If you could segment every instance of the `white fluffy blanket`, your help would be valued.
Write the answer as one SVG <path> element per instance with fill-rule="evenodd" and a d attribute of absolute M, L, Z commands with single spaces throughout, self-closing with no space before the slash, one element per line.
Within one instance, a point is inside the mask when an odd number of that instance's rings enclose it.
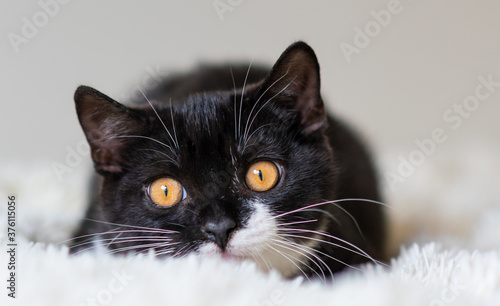
<path fill-rule="evenodd" d="M 204 305 L 246 305 L 250 306 L 301 305 L 500 305 L 500 159 L 485 148 L 471 152 L 434 154 L 404 182 L 397 185 L 394 191 L 387 190 L 387 200 L 390 205 L 392 242 L 395 256 L 388 267 L 364 266 L 361 272 L 352 270 L 336 277 L 333 283 L 325 285 L 319 281 L 311 283 L 304 279 L 284 280 L 277 273 L 263 274 L 250 262 L 238 264 L 212 258 L 191 257 L 180 259 L 159 260 L 150 256 L 122 258 L 99 254 L 85 254 L 68 258 L 67 249 L 61 242 L 68 238 L 85 206 L 88 167 L 81 165 L 58 180 L 49 164 L 30 164 L 1 161 L 0 166 L 0 187 L 2 203 L 0 210 L 0 255 L 0 305 Z M 16 299 L 7 297 L 8 275 L 7 267 L 9 259 L 6 243 L 7 197 L 9 193 L 17 194 L 16 238 L 18 242 L 16 264 L 17 271 Z M 398 167 L 394 155 L 388 154 L 386 160 L 380 160 L 384 170 Z"/>

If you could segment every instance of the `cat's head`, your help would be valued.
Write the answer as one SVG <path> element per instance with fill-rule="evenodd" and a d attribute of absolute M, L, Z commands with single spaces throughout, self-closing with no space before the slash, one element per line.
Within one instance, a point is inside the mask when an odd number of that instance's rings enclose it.
<path fill-rule="evenodd" d="M 335 180 L 332 151 L 324 134 L 326 123 L 325 109 L 320 96 L 320 81 L 319 66 L 313 50 L 302 41 L 292 45 L 282 54 L 265 79 L 257 83 L 240 85 L 235 90 L 194 94 L 182 101 L 151 101 L 151 105 L 127 107 L 89 87 L 79 87 L 75 94 L 76 107 L 80 122 L 91 147 L 91 153 L 96 171 L 104 178 L 101 190 L 101 203 L 106 221 L 123 230 L 122 235 L 108 244 L 118 250 L 131 250 L 142 251 L 152 247 L 157 253 L 177 256 L 197 252 L 203 254 L 221 254 L 228 257 L 254 260 L 263 265 L 279 256 L 272 266 L 280 270 L 280 262 L 286 261 L 281 254 L 290 254 L 290 243 L 299 243 L 297 238 L 283 236 L 280 231 L 288 226 L 307 228 L 308 224 L 321 219 L 322 214 L 313 209 L 294 213 L 304 207 L 332 197 Z"/>

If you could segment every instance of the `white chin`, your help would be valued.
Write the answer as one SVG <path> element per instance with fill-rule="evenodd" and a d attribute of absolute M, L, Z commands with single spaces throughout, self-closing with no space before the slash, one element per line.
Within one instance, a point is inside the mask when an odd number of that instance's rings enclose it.
<path fill-rule="evenodd" d="M 198 249 L 198 253 L 202 255 L 215 256 L 219 256 L 225 260 L 236 261 L 252 260 L 262 271 L 277 270 L 284 276 L 294 275 L 300 264 L 301 256 L 296 252 L 291 252 L 287 249 L 276 244 L 273 240 L 280 240 L 277 229 L 278 227 L 276 222 L 266 206 L 256 201 L 252 203 L 254 210 L 245 227 L 240 229 L 233 233 L 224 251 L 213 242 L 207 242 Z"/>

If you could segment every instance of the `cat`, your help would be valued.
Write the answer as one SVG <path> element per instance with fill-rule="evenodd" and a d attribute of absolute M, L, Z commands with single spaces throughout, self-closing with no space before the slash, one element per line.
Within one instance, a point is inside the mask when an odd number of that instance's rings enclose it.
<path fill-rule="evenodd" d="M 86 86 L 77 87 L 74 97 L 78 118 L 91 148 L 91 155 L 98 178 L 93 189 L 93 196 L 85 218 L 75 234 L 71 248 L 73 254 L 102 245 L 110 253 L 128 254 L 154 251 L 157 256 L 179 257 L 194 253 L 204 256 L 218 256 L 231 261 L 252 260 L 264 271 L 274 269 L 289 278 L 301 275 L 310 278 L 330 279 L 335 272 L 369 261 L 377 263 L 385 259 L 386 220 L 377 185 L 376 173 L 369 154 L 356 135 L 339 120 L 327 114 L 320 93 L 320 70 L 317 58 L 312 48 L 300 40 L 289 46 L 271 68 L 255 65 L 205 65 L 193 71 L 168 77 L 129 106 L 125 106 L 94 89 Z"/>

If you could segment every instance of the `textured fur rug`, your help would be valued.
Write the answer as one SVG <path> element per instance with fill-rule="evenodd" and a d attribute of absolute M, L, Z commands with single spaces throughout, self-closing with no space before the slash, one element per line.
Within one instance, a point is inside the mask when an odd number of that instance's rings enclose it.
<path fill-rule="evenodd" d="M 49 164 L 31 164 L 1 161 L 0 166 L 0 189 L 3 203 L 0 209 L 0 237 L 2 248 L 0 254 L 1 288 L 0 305 L 218 305 L 385 305 L 500 305 L 500 174 L 500 159 L 485 148 L 459 153 L 436 153 L 402 182 L 387 190 L 387 201 L 390 206 L 393 259 L 388 267 L 365 265 L 361 271 L 349 270 L 335 278 L 331 284 L 324 284 L 320 281 L 310 282 L 304 279 L 284 280 L 277 273 L 263 274 L 251 263 L 233 263 L 213 258 L 191 258 L 160 260 L 147 256 L 125 258 L 92 253 L 69 257 L 64 242 L 81 217 L 86 201 L 87 178 L 90 168 L 86 165 L 79 165 L 58 178 Z M 7 297 L 8 276 L 7 217 L 6 198 L 9 193 L 17 194 L 16 228 L 17 250 L 16 299 Z M 397 171 L 398 165 L 392 154 L 386 154 L 387 160 L 380 159 L 381 169 Z"/>

